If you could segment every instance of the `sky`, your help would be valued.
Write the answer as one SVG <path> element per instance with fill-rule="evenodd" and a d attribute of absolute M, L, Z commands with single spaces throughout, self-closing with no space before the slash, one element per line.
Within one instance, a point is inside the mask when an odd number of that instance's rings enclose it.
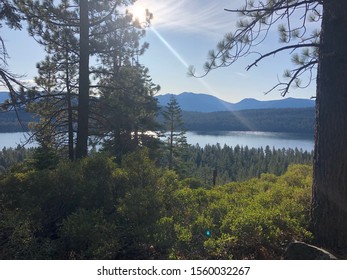
<path fill-rule="evenodd" d="M 144 40 L 150 44 L 149 48 L 139 61 L 149 69 L 153 82 L 161 86 L 160 94 L 189 92 L 210 94 L 229 102 L 237 102 L 245 98 L 254 98 L 260 100 L 273 100 L 282 98 L 279 91 L 275 90 L 265 95 L 264 93 L 274 86 L 282 78 L 284 70 L 292 68 L 289 52 L 267 58 L 247 72 L 245 68 L 259 56 L 254 54 L 240 59 L 230 67 L 217 69 L 211 72 L 203 78 L 188 77 L 188 66 L 193 65 L 198 73 L 203 73 L 203 65 L 206 61 L 209 50 L 213 49 L 226 33 L 234 31 L 239 17 L 233 13 L 227 12 L 223 9 L 238 9 L 244 4 L 244 0 L 220 0 L 216 1 L 204 0 L 137 0 L 134 6 L 129 8 L 138 18 L 145 14 L 144 10 L 148 9 L 153 15 L 153 19 Z M 22 80 L 30 82 L 37 73 L 35 65 L 45 57 L 44 51 L 33 39 L 28 36 L 26 30 L 18 31 L 9 30 L 3 26 L 1 33 L 10 57 L 8 61 L 9 68 L 14 73 L 23 75 Z M 266 41 L 259 45 L 255 51 L 260 52 L 270 50 L 279 45 L 277 26 L 269 33 Z M 315 81 L 306 89 L 292 89 L 286 97 L 309 98 L 315 95 Z"/>

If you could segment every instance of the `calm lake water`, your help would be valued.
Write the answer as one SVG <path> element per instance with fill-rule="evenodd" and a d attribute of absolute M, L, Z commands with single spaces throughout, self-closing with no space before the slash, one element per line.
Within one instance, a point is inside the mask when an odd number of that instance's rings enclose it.
<path fill-rule="evenodd" d="M 313 150 L 314 144 L 313 136 L 305 134 L 282 133 L 262 132 L 249 131 L 247 132 L 234 131 L 226 132 L 220 132 L 212 134 L 211 132 L 194 132 L 188 131 L 186 134 L 188 143 L 193 145 L 198 144 L 202 147 L 206 145 L 213 145 L 218 143 L 222 146 L 226 145 L 234 147 L 237 145 L 257 148 L 261 147 L 265 148 L 267 145 L 276 149 L 289 148 L 295 149 L 296 148 L 301 149 L 305 151 L 309 151 Z M 21 133 L 0 133 L 0 148 L 7 147 L 17 147 L 18 144 L 22 144 L 25 140 L 25 134 Z M 31 147 L 35 146 L 35 142 L 26 146 L 27 147 Z"/>

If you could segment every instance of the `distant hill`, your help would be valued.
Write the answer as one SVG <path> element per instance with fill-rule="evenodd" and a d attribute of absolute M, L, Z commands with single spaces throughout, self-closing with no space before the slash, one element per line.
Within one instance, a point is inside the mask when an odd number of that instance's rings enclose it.
<path fill-rule="evenodd" d="M 245 99 L 235 104 L 227 102 L 210 95 L 205 94 L 183 93 L 176 97 L 183 111 L 183 118 L 186 130 L 197 131 L 230 131 L 234 130 L 243 131 L 251 130 L 258 131 L 286 132 L 313 133 L 314 123 L 314 101 L 305 99 L 301 99 L 287 98 L 282 100 L 264 101 L 260 101 L 253 99 Z M 0 132 L 7 132 L 22 131 L 22 128 L 18 122 L 15 112 L 0 112 Z M 19 114 L 25 128 L 27 130 L 28 123 L 34 120 L 33 115 L 20 110 Z M 159 102 L 162 106 L 166 105 L 170 98 L 170 94 L 157 96 Z M 8 98 L 8 93 L 0 92 L 0 102 Z M 162 123 L 162 118 L 160 114 L 158 121 Z"/>
<path fill-rule="evenodd" d="M 14 111 L 4 111 L 0 110 L 0 133 L 9 132 L 18 132 L 27 131 L 28 129 L 28 124 L 31 122 L 35 121 L 35 119 L 34 114 L 27 113 L 24 109 L 19 109 L 17 112 L 19 117 L 21 121 L 21 123 L 18 121 L 16 112 Z M 2 103 L 7 99 L 9 98 L 9 93 L 7 92 L 0 92 L 0 103 Z"/>
<path fill-rule="evenodd" d="M 206 94 L 199 94 L 193 93 L 185 92 L 175 96 L 180 106 L 183 111 L 206 112 L 228 111 L 233 104 L 222 100 L 210 95 Z M 168 102 L 172 95 L 173 94 L 166 94 L 157 96 L 158 101 L 160 106 L 165 106 Z"/>
<path fill-rule="evenodd" d="M 227 102 L 216 97 L 211 95 L 194 93 L 189 92 L 185 92 L 175 96 L 180 106 L 183 111 L 200 112 L 208 113 L 208 112 L 231 111 L 249 110 L 256 109 L 269 109 L 292 108 L 300 108 L 315 107 L 315 101 L 308 99 L 286 98 L 280 100 L 262 101 L 250 98 L 243 99 L 243 100 L 237 103 L 233 103 Z M 172 94 L 166 94 L 157 96 L 158 101 L 160 106 L 165 106 L 168 102 Z"/>
<path fill-rule="evenodd" d="M 201 112 L 189 112 L 183 111 L 182 115 L 185 128 L 189 131 L 255 131 L 278 132 L 305 133 L 313 135 L 314 127 L 315 108 L 283 108 L 281 109 L 257 109 L 229 112 L 225 111 L 205 113 Z"/>
<path fill-rule="evenodd" d="M 28 129 L 28 124 L 31 122 L 35 121 L 35 119 L 34 115 L 26 112 L 24 110 L 20 109 L 19 111 L 18 109 L 18 115 L 21 121 L 21 123 L 18 121 L 16 112 L 14 111 L 6 112 L 0 111 L 0 133 L 7 132 L 18 132 L 27 131 Z"/>

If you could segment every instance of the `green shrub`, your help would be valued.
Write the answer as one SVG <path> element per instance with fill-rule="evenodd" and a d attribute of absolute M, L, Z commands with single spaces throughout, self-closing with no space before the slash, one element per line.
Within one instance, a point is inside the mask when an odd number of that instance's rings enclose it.
<path fill-rule="evenodd" d="M 3 175 L 0 180 L 0 258 L 15 259 L 151 259 L 159 258 L 190 259 L 278 259 L 289 242 L 296 240 L 308 241 L 313 237 L 308 230 L 311 197 L 312 167 L 299 165 L 290 166 L 284 175 L 262 174 L 259 179 L 253 179 L 243 182 L 236 182 L 210 188 L 201 188 L 199 181 L 190 178 L 181 181 L 175 172 L 158 168 L 149 158 L 147 149 L 143 149 L 125 156 L 120 166 L 116 165 L 110 157 L 98 155 L 75 162 L 60 162 L 53 168 L 35 168 L 29 163 L 20 165 Z"/>
<path fill-rule="evenodd" d="M 240 183 L 233 183 L 213 188 L 209 190 L 183 188 L 175 192 L 171 204 L 173 216 L 170 225 L 174 224 L 174 232 L 170 235 L 176 235 L 176 241 L 172 246 L 171 258 L 188 259 L 195 258 L 228 259 L 232 258 L 239 259 L 280 259 L 288 243 L 294 240 L 301 240 L 308 241 L 313 237 L 308 230 L 310 192 L 311 168 L 306 166 L 292 166 L 286 174 L 278 177 L 268 174 L 262 175 L 260 179 L 253 179 Z M 208 228 L 212 234 L 208 238 L 203 232 Z"/>
<path fill-rule="evenodd" d="M 94 210 L 78 209 L 77 211 L 71 214 L 63 221 L 59 231 L 61 245 L 59 250 L 63 250 L 61 255 L 65 255 L 65 258 L 72 259 L 114 259 L 119 255 L 120 245 L 117 228 L 113 222 L 106 220 L 104 213 L 100 210 Z"/>

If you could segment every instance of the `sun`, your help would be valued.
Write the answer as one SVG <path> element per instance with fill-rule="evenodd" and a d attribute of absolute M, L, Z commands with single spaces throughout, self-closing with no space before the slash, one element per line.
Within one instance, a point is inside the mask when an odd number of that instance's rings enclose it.
<path fill-rule="evenodd" d="M 142 25 L 147 23 L 147 16 L 148 10 L 141 5 L 137 4 L 134 4 L 133 6 L 129 8 L 129 13 L 133 15 L 133 19 L 135 22 L 135 20 L 139 22 Z"/>

